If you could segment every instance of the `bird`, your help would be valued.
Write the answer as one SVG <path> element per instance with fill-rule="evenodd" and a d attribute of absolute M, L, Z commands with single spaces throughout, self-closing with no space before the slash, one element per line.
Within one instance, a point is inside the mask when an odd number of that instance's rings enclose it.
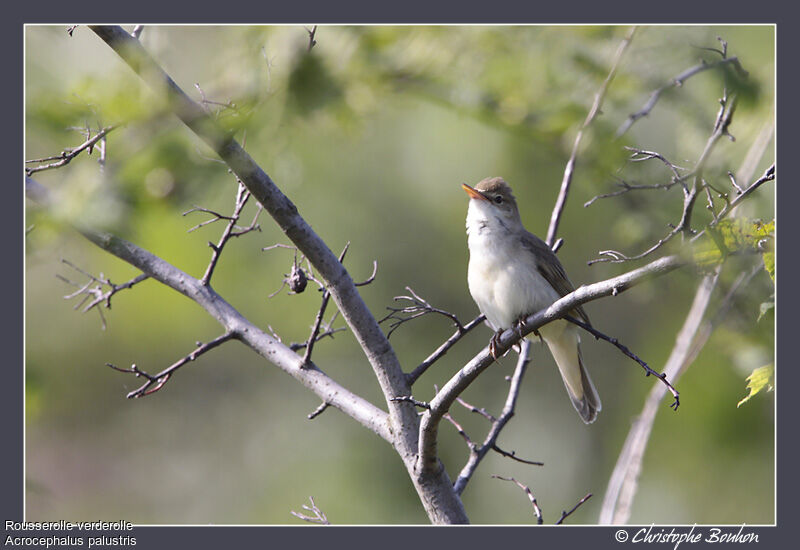
<path fill-rule="evenodd" d="M 511 187 L 500 176 L 482 179 L 474 188 L 463 182 L 462 187 L 470 197 L 466 221 L 469 254 L 468 283 L 470 294 L 489 324 L 496 332 L 490 344 L 490 350 L 495 357 L 494 346 L 501 331 L 514 327 L 519 329 L 524 318 L 548 307 L 554 302 L 574 290 L 559 259 L 549 246 L 538 237 L 525 229 Z M 559 318 L 539 328 L 538 335 L 545 342 L 556 362 L 568 394 L 581 419 L 587 424 L 594 422 L 601 408 L 600 398 L 583 362 L 577 325 Z M 577 306 L 567 314 L 590 325 L 588 317 L 582 306 Z"/>

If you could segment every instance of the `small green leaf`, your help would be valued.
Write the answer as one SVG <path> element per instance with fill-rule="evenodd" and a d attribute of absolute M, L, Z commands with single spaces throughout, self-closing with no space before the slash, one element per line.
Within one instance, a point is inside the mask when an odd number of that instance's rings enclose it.
<path fill-rule="evenodd" d="M 770 391 L 774 388 L 771 383 L 774 373 L 774 364 L 769 364 L 764 366 L 754 369 L 750 375 L 745 379 L 748 381 L 747 388 L 749 390 L 749 394 L 737 403 L 737 408 L 749 400 L 763 389 L 766 387 L 766 391 Z"/>
<path fill-rule="evenodd" d="M 765 269 L 773 281 L 775 280 L 775 251 L 767 252 L 763 253 L 763 258 Z"/>

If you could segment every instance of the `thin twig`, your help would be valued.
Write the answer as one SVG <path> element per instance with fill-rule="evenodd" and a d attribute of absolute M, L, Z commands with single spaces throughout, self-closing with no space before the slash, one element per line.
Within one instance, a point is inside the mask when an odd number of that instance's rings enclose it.
<path fill-rule="evenodd" d="M 516 402 L 521 388 L 521 382 L 531 358 L 530 354 L 531 344 L 530 340 L 522 340 L 520 344 L 520 350 L 514 373 L 512 377 L 505 404 L 501 413 L 493 422 L 481 446 L 472 448 L 467 462 L 454 483 L 454 489 L 458 495 L 462 494 L 466 486 L 480 463 L 489 451 L 495 449 L 497 440 L 501 432 L 515 413 Z"/>
<path fill-rule="evenodd" d="M 594 120 L 601 111 L 601 107 L 606 93 L 610 84 L 614 78 L 623 54 L 632 40 L 636 30 L 634 25 L 617 48 L 609 73 L 598 91 L 595 95 L 593 104 L 588 114 L 576 136 L 569 159 L 566 165 L 559 194 L 552 212 L 546 239 L 546 243 L 552 248 L 555 242 L 559 224 L 566 202 L 573 176 L 579 147 L 583 138 L 584 131 Z"/>
<path fill-rule="evenodd" d="M 315 37 L 317 29 L 317 25 L 313 25 L 312 29 L 305 29 L 308 33 L 309 37 L 308 51 L 310 52 L 312 49 L 317 43 L 315 39 Z"/>
<path fill-rule="evenodd" d="M 99 305 L 103 304 L 106 309 L 111 309 L 111 298 L 120 291 L 128 289 L 149 278 L 143 273 L 122 284 L 117 285 L 103 275 L 95 276 L 79 268 L 66 259 L 60 260 L 88 278 L 88 282 L 81 284 L 74 282 L 59 274 L 55 277 L 79 289 L 63 298 L 69 300 L 80 296 L 84 296 L 72 309 L 81 309 L 85 313 L 96 307 L 100 317 L 103 331 L 107 328 L 106 320 Z M 108 290 L 103 290 L 104 286 L 108 286 Z"/>
<path fill-rule="evenodd" d="M 736 198 L 726 204 L 726 205 L 716 216 L 715 220 L 710 223 L 708 227 L 711 228 L 717 225 L 721 219 L 728 215 L 746 198 L 763 184 L 769 181 L 774 181 L 776 174 L 774 162 L 765 170 L 764 174 L 739 194 Z M 700 231 L 693 237 L 692 242 L 696 241 L 705 233 L 705 229 Z"/>
<path fill-rule="evenodd" d="M 476 444 L 473 442 L 464 429 L 449 413 L 446 413 L 443 418 L 451 423 L 455 427 L 457 431 L 464 439 L 466 443 L 469 450 L 472 451 L 476 448 Z"/>
<path fill-rule="evenodd" d="M 447 353 L 447 351 L 465 335 L 485 320 L 485 316 L 481 314 L 462 327 L 457 327 L 456 332 L 442 344 L 430 355 L 411 372 L 406 375 L 409 385 L 413 385 L 420 376 L 430 367 L 443 356 Z"/>
<path fill-rule="evenodd" d="M 593 496 L 592 493 L 587 493 L 573 508 L 568 511 L 562 511 L 562 514 L 558 521 L 554 524 L 558 525 L 562 524 L 563 521 L 574 512 L 583 504 L 590 498 Z"/>
<path fill-rule="evenodd" d="M 736 109 L 737 101 L 736 96 L 728 97 L 726 92 L 720 102 L 720 109 L 715 120 L 714 129 L 692 170 L 685 174 L 680 174 L 677 167 L 656 152 L 630 148 L 634 153 L 633 161 L 641 161 L 653 159 L 657 159 L 666 164 L 673 174 L 673 181 L 678 181 L 683 185 L 684 197 L 681 218 L 678 224 L 672 227 L 670 232 L 646 250 L 633 256 L 629 256 L 615 250 L 603 250 L 598 253 L 600 257 L 589 261 L 586 265 L 592 265 L 601 262 L 621 263 L 645 258 L 679 235 L 693 237 L 696 233 L 691 226 L 691 219 L 697 196 L 702 189 L 702 176 L 705 165 L 712 151 L 722 136 L 730 136 L 729 127 Z M 694 178 L 691 187 L 685 184 L 688 178 Z"/>
<path fill-rule="evenodd" d="M 40 166 L 25 167 L 26 175 L 30 176 L 36 172 L 63 167 L 68 164 L 76 157 L 86 149 L 90 155 L 96 143 L 105 138 L 107 134 L 121 125 L 111 125 L 101 129 L 98 133 L 93 136 L 88 137 L 83 143 L 74 148 L 66 149 L 62 151 L 60 155 L 24 161 L 27 163 L 36 163 Z"/>
<path fill-rule="evenodd" d="M 302 505 L 303 509 L 314 514 L 314 516 L 310 516 L 293 511 L 291 511 L 291 514 L 300 519 L 307 522 L 323 525 L 331 525 L 326 516 L 322 511 L 315 503 L 313 497 L 310 496 L 309 499 L 311 506 L 306 505 Z"/>
<path fill-rule="evenodd" d="M 666 378 L 666 373 L 659 373 L 654 370 L 645 362 L 624 345 L 619 342 L 617 338 L 608 336 L 591 326 L 579 320 L 568 315 L 564 315 L 564 319 L 582 328 L 591 334 L 597 339 L 602 339 L 610 343 L 616 347 L 623 353 L 641 365 L 645 371 L 645 376 L 654 375 L 662 381 L 673 396 L 675 401 L 669 406 L 677 411 L 679 404 L 679 393 L 674 387 Z"/>
<path fill-rule="evenodd" d="M 492 450 L 503 456 L 524 464 L 542 466 L 544 466 L 544 463 L 540 461 L 533 461 L 521 458 L 516 455 L 515 451 L 508 452 L 502 449 L 495 444 L 492 446 Z"/>
<path fill-rule="evenodd" d="M 629 115 L 625 122 L 618 129 L 616 135 L 619 137 L 626 133 L 635 122 L 641 118 L 648 115 L 655 106 L 663 92 L 670 88 L 679 87 L 688 79 L 697 74 L 704 71 L 728 64 L 732 64 L 739 73 L 743 75 L 748 74 L 742 67 L 737 57 L 730 57 L 711 63 L 703 62 L 684 71 L 659 88 L 652 92 L 644 106 L 638 111 Z"/>
<path fill-rule="evenodd" d="M 492 478 L 513 482 L 526 493 L 532 505 L 534 513 L 537 519 L 537 523 L 542 526 L 543 520 L 542 512 L 535 497 L 529 487 L 520 482 L 513 477 L 504 477 L 493 473 Z"/>
<path fill-rule="evenodd" d="M 380 324 L 390 319 L 394 321 L 389 325 L 390 329 L 387 334 L 387 339 L 398 328 L 403 324 L 407 322 L 431 313 L 435 313 L 449 318 L 460 332 L 464 332 L 464 327 L 459 320 L 457 316 L 450 312 L 433 306 L 426 300 L 418 295 L 411 287 L 406 286 L 406 288 L 412 296 L 395 296 L 393 301 L 410 301 L 411 305 L 401 308 L 397 308 L 389 306 L 385 308 L 391 312 L 379 321 Z"/>
<path fill-rule="evenodd" d="M 307 415 L 308 420 L 313 420 L 321 414 L 329 407 L 329 403 L 325 402 L 323 402 L 313 412 Z"/>
<path fill-rule="evenodd" d="M 208 243 L 212 250 L 212 257 L 201 280 L 203 285 L 208 285 L 221 255 L 223 249 L 227 242 L 232 238 L 241 236 L 251 231 L 256 230 L 260 231 L 260 227 L 257 223 L 258 214 L 261 210 L 259 209 L 253 221 L 249 227 L 243 228 L 239 228 L 241 231 L 234 231 L 238 226 L 236 225 L 247 202 L 251 195 L 243 183 L 237 179 L 238 185 L 234 211 L 232 215 L 227 217 L 214 213 L 220 219 L 227 219 L 228 222 L 217 244 Z M 196 207 L 184 213 L 184 215 L 197 210 L 209 212 L 208 210 Z"/>
<path fill-rule="evenodd" d="M 464 401 L 461 397 L 457 397 L 456 401 L 471 412 L 478 414 L 486 418 L 489 422 L 494 423 L 497 419 L 492 415 L 484 408 L 479 408 Z"/>
<path fill-rule="evenodd" d="M 226 332 L 226 333 L 205 344 L 199 342 L 197 348 L 176 362 L 157 374 L 151 375 L 139 369 L 135 364 L 129 369 L 125 369 L 106 363 L 112 369 L 120 372 L 133 374 L 136 377 L 143 377 L 147 379 L 147 382 L 139 388 L 127 394 L 127 398 L 137 398 L 149 395 L 160 390 L 172 376 L 176 371 L 189 362 L 193 361 L 203 354 L 211 350 L 235 337 L 234 332 Z"/>
<path fill-rule="evenodd" d="M 320 328 L 328 303 L 330 299 L 331 295 L 327 288 L 324 288 L 321 304 L 319 309 L 310 335 L 306 343 L 305 352 L 303 358 L 303 365 L 310 365 L 312 352 L 314 345 L 319 338 Z M 339 257 L 339 262 L 342 263 L 349 247 L 350 243 L 348 242 L 343 249 Z"/>
<path fill-rule="evenodd" d="M 420 408 L 425 409 L 430 409 L 430 404 L 424 401 L 417 400 L 411 396 L 400 396 L 396 397 L 389 398 L 389 401 L 394 402 L 405 402 L 410 403 Z"/>

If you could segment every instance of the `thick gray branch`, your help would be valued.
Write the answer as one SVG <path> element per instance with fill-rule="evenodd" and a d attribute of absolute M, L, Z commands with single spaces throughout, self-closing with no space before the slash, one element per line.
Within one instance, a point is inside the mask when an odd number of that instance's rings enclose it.
<path fill-rule="evenodd" d="M 278 188 L 269 176 L 231 136 L 224 133 L 199 105 L 192 100 L 150 56 L 136 39 L 118 26 L 91 26 L 92 30 L 112 48 L 158 93 L 162 93 L 175 114 L 220 156 L 270 214 L 289 238 L 308 259 L 326 281 L 333 298 L 371 363 L 387 400 L 397 435 L 413 440 L 417 425 L 416 410 L 407 403 L 391 402 L 391 398 L 410 393 L 404 374 L 391 346 L 358 293 L 349 274 L 330 249 L 299 214 L 295 205 Z"/>
<path fill-rule="evenodd" d="M 393 441 L 386 413 L 333 380 L 312 364 L 306 367 L 302 358 L 276 339 L 251 323 L 211 288 L 150 252 L 111 234 L 99 232 L 84 228 L 79 230 L 86 238 L 104 250 L 135 267 L 150 277 L 179 292 L 199 304 L 229 332 L 279 368 L 292 376 L 326 402 L 337 408 L 389 442 Z M 45 205 L 48 201 L 47 189 L 30 178 L 26 178 L 26 192 L 28 197 Z"/>
<path fill-rule="evenodd" d="M 327 245 L 300 215 L 295 205 L 282 193 L 269 176 L 230 135 L 222 131 L 204 109 L 192 100 L 150 56 L 138 41 L 119 26 L 90 26 L 92 30 L 103 40 L 158 94 L 164 97 L 172 111 L 196 134 L 216 152 L 326 281 L 327 288 L 369 361 L 383 393 L 389 412 L 391 441 L 407 469 L 429 517 L 435 523 L 466 523 L 468 519 L 462 503 L 453 490 L 445 471 L 420 473 L 416 470 L 419 421 L 414 405 L 392 399 L 412 392 L 393 349 L 358 292 L 350 275 Z"/>

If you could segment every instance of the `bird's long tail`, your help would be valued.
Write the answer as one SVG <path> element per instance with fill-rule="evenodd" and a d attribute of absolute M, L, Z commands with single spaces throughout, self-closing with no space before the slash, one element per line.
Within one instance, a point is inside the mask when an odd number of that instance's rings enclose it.
<path fill-rule="evenodd" d="M 580 348 L 579 336 L 576 328 L 566 321 L 561 320 L 551 323 L 540 328 L 539 331 L 551 352 L 556 362 L 568 393 L 575 408 L 584 422 L 588 424 L 594 422 L 602 407 L 598 393 L 583 363 Z"/>

